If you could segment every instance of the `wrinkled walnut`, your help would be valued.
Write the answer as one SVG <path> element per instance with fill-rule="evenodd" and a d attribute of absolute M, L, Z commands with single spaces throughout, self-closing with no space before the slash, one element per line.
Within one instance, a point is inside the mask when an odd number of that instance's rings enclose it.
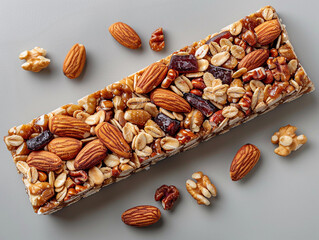
<path fill-rule="evenodd" d="M 38 72 L 47 67 L 50 63 L 50 59 L 46 58 L 45 59 L 46 54 L 46 50 L 42 48 L 38 47 L 35 47 L 35 48 L 29 51 L 30 50 L 23 51 L 25 52 L 20 53 L 19 57 L 21 60 L 24 59 L 27 61 L 23 64 L 21 66 L 24 70 L 36 72 Z"/>
<path fill-rule="evenodd" d="M 157 189 L 155 193 L 155 201 L 161 201 L 163 206 L 164 210 L 170 210 L 173 206 L 176 201 L 179 197 L 179 193 L 178 189 L 174 186 L 173 185 L 167 186 L 168 185 L 163 185 Z"/>
<path fill-rule="evenodd" d="M 276 58 L 269 58 L 267 61 L 268 66 L 272 73 L 275 80 L 276 79 L 278 81 L 289 81 L 290 77 L 290 72 L 285 58 L 283 57 L 278 57 Z"/>
<path fill-rule="evenodd" d="M 79 171 L 70 171 L 69 174 L 71 178 L 74 182 L 75 184 L 79 184 L 80 185 L 87 181 L 88 180 L 88 176 L 86 172 L 82 170 L 77 170 Z"/>
<path fill-rule="evenodd" d="M 163 30 L 162 28 L 158 28 L 152 33 L 151 38 L 149 42 L 151 49 L 155 51 L 161 51 L 165 46 L 165 44 Z"/>
<path fill-rule="evenodd" d="M 296 151 L 298 149 L 304 144 L 307 142 L 307 137 L 304 135 L 300 135 L 298 136 L 294 133 L 297 129 L 297 127 L 289 125 L 286 126 L 282 127 L 281 127 L 278 132 L 277 132 L 272 136 L 271 140 L 273 144 L 279 144 L 279 146 L 273 151 L 277 154 L 281 156 L 285 156 L 289 155 L 292 151 Z"/>
<path fill-rule="evenodd" d="M 242 78 L 244 82 L 248 82 L 252 80 L 261 80 L 265 79 L 267 75 L 266 74 L 265 69 L 263 67 L 260 67 L 256 68 L 246 73 L 242 76 Z"/>
<path fill-rule="evenodd" d="M 45 203 L 52 197 L 53 197 L 55 193 L 53 187 L 47 182 L 38 182 L 34 184 L 31 183 L 27 183 L 26 186 L 28 186 L 30 200 L 32 205 L 35 207 L 39 207 Z"/>
<path fill-rule="evenodd" d="M 198 181 L 197 182 L 197 183 L 190 179 L 186 181 L 186 188 L 187 190 L 194 199 L 197 200 L 197 203 L 200 204 L 210 205 L 210 201 L 206 198 L 216 197 L 217 196 L 217 192 L 216 188 L 211 182 L 207 176 L 205 175 L 200 171 L 198 172 L 193 173 L 192 178 Z"/>

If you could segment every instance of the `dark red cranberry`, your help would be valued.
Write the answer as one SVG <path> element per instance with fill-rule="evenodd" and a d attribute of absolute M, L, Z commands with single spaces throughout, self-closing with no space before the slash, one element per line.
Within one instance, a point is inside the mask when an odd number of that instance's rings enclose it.
<path fill-rule="evenodd" d="M 213 104 L 206 100 L 194 94 L 190 93 L 185 93 L 184 95 L 185 99 L 189 102 L 191 106 L 197 109 L 207 117 L 211 116 L 212 114 L 218 110 Z"/>
<path fill-rule="evenodd" d="M 164 114 L 161 113 L 157 115 L 154 120 L 160 127 L 163 131 L 167 133 L 171 136 L 173 136 L 176 134 L 180 127 L 180 121 L 176 120 L 170 118 Z"/>
<path fill-rule="evenodd" d="M 207 44 L 211 42 L 215 42 L 219 44 L 219 43 L 222 38 L 226 38 L 227 39 L 231 37 L 232 36 L 230 32 L 228 31 L 224 31 L 226 32 L 222 32 L 213 37 L 209 39 L 206 43 Z"/>
<path fill-rule="evenodd" d="M 171 59 L 170 63 L 168 67 L 169 69 L 173 69 L 179 72 L 180 73 L 186 73 L 197 72 L 198 70 L 198 63 L 196 58 L 194 55 L 190 54 L 191 55 L 173 55 L 171 58 Z"/>
<path fill-rule="evenodd" d="M 214 65 L 209 65 L 208 69 L 206 70 L 209 72 L 216 78 L 220 79 L 221 80 L 223 84 L 230 84 L 232 80 L 232 70 L 220 67 L 212 66 Z"/>

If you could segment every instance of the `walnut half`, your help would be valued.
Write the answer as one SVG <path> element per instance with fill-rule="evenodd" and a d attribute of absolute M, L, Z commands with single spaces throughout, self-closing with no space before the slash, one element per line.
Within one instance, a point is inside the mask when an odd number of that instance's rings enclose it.
<path fill-rule="evenodd" d="M 29 50 L 24 51 L 21 53 L 20 53 L 19 57 L 21 60 L 25 59 L 26 61 L 25 63 L 20 66 L 25 70 L 29 71 L 38 72 L 47 67 L 50 63 L 50 59 L 46 58 L 45 59 L 46 54 L 46 50 L 42 48 L 38 47 L 35 47 L 35 48 L 29 51 Z"/>

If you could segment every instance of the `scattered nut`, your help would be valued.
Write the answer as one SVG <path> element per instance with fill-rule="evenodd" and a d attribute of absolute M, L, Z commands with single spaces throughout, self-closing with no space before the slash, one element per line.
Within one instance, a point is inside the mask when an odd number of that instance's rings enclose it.
<path fill-rule="evenodd" d="M 155 201 L 161 201 L 163 206 L 164 210 L 169 210 L 172 208 L 176 201 L 179 197 L 179 193 L 178 189 L 174 186 L 173 185 L 167 186 L 168 185 L 163 185 L 156 190 L 154 198 L 155 198 Z"/>
<path fill-rule="evenodd" d="M 160 27 L 153 32 L 149 41 L 149 44 L 152 50 L 156 51 L 160 51 L 165 47 L 165 43 L 164 38 L 163 29 Z"/>
<path fill-rule="evenodd" d="M 197 182 L 197 183 L 190 179 L 186 181 L 186 188 L 187 190 L 194 199 L 198 201 L 196 202 L 201 205 L 201 204 L 210 205 L 210 201 L 206 198 L 216 197 L 217 196 L 217 192 L 216 188 L 211 182 L 209 178 L 200 171 L 198 172 L 193 173 L 192 178 L 198 181 Z"/>
<path fill-rule="evenodd" d="M 36 72 L 38 72 L 47 67 L 50 63 L 50 59 L 46 58 L 45 59 L 46 54 L 46 50 L 42 48 L 38 47 L 33 48 L 35 49 L 25 51 L 21 53 L 20 53 L 19 57 L 21 60 L 24 59 L 27 61 L 23 64 L 21 66 L 24 70 Z"/>
<path fill-rule="evenodd" d="M 279 146 L 273 151 L 277 154 L 281 156 L 285 156 L 289 155 L 292 151 L 296 151 L 298 149 L 304 144 L 307 142 L 307 137 L 304 135 L 300 135 L 298 136 L 294 133 L 297 129 L 297 127 L 289 125 L 286 126 L 282 127 L 281 127 L 278 132 L 277 132 L 272 136 L 271 140 L 273 144 L 279 144 Z"/>

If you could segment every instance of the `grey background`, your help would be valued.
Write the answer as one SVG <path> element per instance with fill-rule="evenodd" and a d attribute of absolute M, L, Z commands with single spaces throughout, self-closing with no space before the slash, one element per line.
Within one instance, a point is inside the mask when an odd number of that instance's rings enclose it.
<path fill-rule="evenodd" d="M 167 159 L 148 171 L 142 172 L 128 179 L 105 188 L 98 193 L 50 216 L 39 216 L 33 213 L 21 182 L 21 177 L 17 175 L 12 158 L 1 141 L 0 208 L 0 239 L 175 239 L 319 239 L 318 171 L 319 167 L 318 128 L 318 94 L 316 92 L 279 107 L 273 111 L 187 152 Z M 10 127 L 27 122 L 36 117 L 103 87 L 128 75 L 182 47 L 206 36 L 268 4 L 272 4 L 278 11 L 287 26 L 292 42 L 303 65 L 316 85 L 319 73 L 318 60 L 318 6 L 315 1 L 176 1 L 163 0 L 159 1 L 90 1 L 78 0 L 34 1 L 2 0 L 0 10 L 1 85 L 0 90 L 0 135 L 4 136 Z M 181 198 L 173 211 L 162 211 L 162 220 L 151 228 L 137 229 L 124 225 L 120 218 L 123 211 L 135 205 L 149 204 L 161 207 L 153 199 L 154 190 L 164 183 L 177 185 L 181 192 Z M 236 151 L 246 142 L 255 143 L 262 152 L 260 161 L 246 179 L 240 182 L 231 182 L 229 175 L 229 166 Z M 271 135 L 285 124 L 295 124 L 310 141 L 298 151 L 285 158 L 273 154 L 274 147 L 270 141 Z M 214 199 L 210 207 L 199 206 L 188 194 L 184 186 L 186 180 L 196 170 L 201 170 L 209 176 L 218 189 L 218 198 Z M 67 79 L 62 72 L 63 59 L 71 46 L 78 42 L 84 44 L 87 50 L 87 63 L 81 78 L 74 80 Z M 39 73 L 26 72 L 19 67 L 23 63 L 18 58 L 19 53 L 35 46 L 45 47 L 52 62 L 49 68 Z M 137 50 L 126 49 L 117 43 L 108 32 L 108 26 L 117 21 L 126 22 L 136 30 L 143 42 L 142 48 Z M 164 51 L 156 53 L 149 49 L 148 42 L 151 33 L 158 27 L 164 27 L 166 46 Z"/>

